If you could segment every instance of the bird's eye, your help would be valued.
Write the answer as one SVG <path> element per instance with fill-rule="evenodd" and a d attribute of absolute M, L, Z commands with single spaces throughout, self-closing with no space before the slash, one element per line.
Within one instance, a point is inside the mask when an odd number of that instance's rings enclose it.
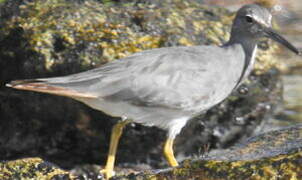
<path fill-rule="evenodd" d="M 251 23 L 253 23 L 253 18 L 250 16 L 245 16 L 245 18 L 246 22 Z"/>

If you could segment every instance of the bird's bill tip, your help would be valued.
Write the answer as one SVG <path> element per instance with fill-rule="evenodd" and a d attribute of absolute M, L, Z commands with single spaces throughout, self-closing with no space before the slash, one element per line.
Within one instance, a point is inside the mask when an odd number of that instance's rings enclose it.
<path fill-rule="evenodd" d="M 298 55 L 302 55 L 302 54 L 301 50 L 299 50 L 293 45 L 283 37 L 280 35 L 275 31 L 271 28 L 265 28 L 265 30 L 264 30 L 266 34 L 266 36 L 274 40 L 283 45 L 293 52 Z"/>

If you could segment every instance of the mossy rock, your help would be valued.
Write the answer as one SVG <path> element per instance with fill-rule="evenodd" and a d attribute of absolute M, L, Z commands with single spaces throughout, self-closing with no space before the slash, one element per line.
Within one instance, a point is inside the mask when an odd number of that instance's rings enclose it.
<path fill-rule="evenodd" d="M 102 4 L 91 0 L 81 1 L 51 0 L 36 0 L 31 2 L 27 2 L 20 5 L 18 15 L 6 19 L 0 24 L 4 27 L 0 29 L 0 44 L 4 45 L 0 51 L 0 56 L 3 61 L 18 61 L 24 65 L 27 71 L 32 70 L 31 74 L 24 74 L 30 77 L 37 74 L 58 75 L 73 73 L 97 66 L 109 61 L 127 56 L 133 53 L 147 49 L 168 46 L 186 46 L 204 44 L 213 44 L 220 45 L 228 40 L 229 36 L 230 28 L 234 14 L 222 8 L 204 6 L 196 1 L 186 1 L 176 0 L 148 3 L 144 2 L 138 3 L 124 3 L 117 5 Z M 261 51 L 257 62 L 262 62 L 256 65 L 257 72 L 262 72 L 267 70 L 274 66 L 278 66 L 276 59 L 272 58 L 272 52 L 276 50 L 276 45 L 268 45 L 266 40 L 259 46 L 266 51 Z M 21 60 L 19 49 L 22 48 L 23 55 Z M 16 39 L 22 40 L 17 44 Z M 7 4 L 12 3 L 8 0 Z M 3 9 L 7 6 L 3 5 Z"/>
<path fill-rule="evenodd" d="M 15 180 L 19 179 L 26 180 L 34 179 L 47 180 L 71 179 L 75 177 L 70 174 L 68 174 L 70 173 L 59 168 L 53 164 L 42 160 L 43 159 L 37 158 L 24 158 L 26 159 L 22 159 L 10 161 L 6 161 L 0 162 L 0 179 L 3 180 L 10 180 L 15 179 Z"/>
<path fill-rule="evenodd" d="M 302 124 L 292 127 L 286 128 L 281 130 L 273 131 L 251 138 L 242 144 L 240 144 L 229 149 L 214 153 L 210 153 L 204 157 L 190 160 L 186 160 L 178 167 L 171 169 L 163 170 L 158 173 L 152 173 L 148 172 L 144 174 L 134 175 L 130 175 L 127 177 L 116 178 L 120 180 L 125 179 L 138 180 L 142 179 L 159 180 L 181 179 L 204 180 L 208 179 L 215 180 L 226 179 L 235 180 L 248 179 L 252 180 L 267 179 L 302 179 Z"/>
<path fill-rule="evenodd" d="M 302 179 L 302 124 L 279 130 L 268 132 L 249 139 L 243 143 L 235 146 L 229 149 L 223 150 L 216 152 L 211 152 L 198 158 L 184 160 L 179 167 L 159 170 L 152 170 L 139 172 L 132 169 L 127 169 L 119 168 L 116 176 L 111 179 L 116 180 L 143 180 L 141 179 L 156 180 L 185 179 L 203 180 L 208 179 L 215 180 L 226 179 L 235 180 L 248 179 L 252 180 L 267 179 Z M 82 166 L 69 172 L 61 169 L 54 164 L 44 161 L 39 158 L 27 158 L 18 160 L 0 162 L 0 178 L 4 180 L 13 179 L 36 179 L 55 180 L 64 179 L 69 180 L 85 179 L 89 178 L 96 179 L 102 179 L 102 175 L 99 172 L 100 168 L 89 166 Z M 93 178 L 86 175 L 88 169 L 88 174 L 94 174 Z M 127 176 L 123 175 L 131 173 Z"/>

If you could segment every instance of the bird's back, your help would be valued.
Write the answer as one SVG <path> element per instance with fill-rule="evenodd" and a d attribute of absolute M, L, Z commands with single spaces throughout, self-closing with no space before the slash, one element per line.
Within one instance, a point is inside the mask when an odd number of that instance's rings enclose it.
<path fill-rule="evenodd" d="M 57 87 L 73 91 L 84 96 L 73 96 L 73 98 L 83 102 L 92 107 L 113 116 L 125 116 L 136 122 L 157 125 L 165 129 L 169 120 L 184 117 L 191 117 L 202 111 L 206 110 L 221 101 L 228 96 L 236 85 L 241 74 L 244 64 L 244 54 L 241 45 L 227 47 L 207 46 L 181 47 L 175 47 L 154 49 L 136 53 L 128 57 L 108 63 L 101 67 L 88 71 L 63 77 L 39 79 L 35 80 L 39 83 L 46 84 L 52 87 Z"/>

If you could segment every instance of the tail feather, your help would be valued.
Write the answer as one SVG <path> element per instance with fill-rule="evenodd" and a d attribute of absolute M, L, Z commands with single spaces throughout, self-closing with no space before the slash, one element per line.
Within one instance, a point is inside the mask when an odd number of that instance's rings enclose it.
<path fill-rule="evenodd" d="M 47 81 L 40 80 L 36 79 L 29 79 L 25 80 L 20 80 L 12 81 L 9 83 L 5 85 L 8 87 L 23 90 L 33 91 L 51 94 L 63 96 L 73 97 L 92 98 L 97 98 L 97 96 L 92 94 L 80 92 L 70 89 L 53 85 L 47 83 Z"/>
<path fill-rule="evenodd" d="M 19 80 L 11 81 L 11 82 L 6 84 L 6 87 L 12 87 L 12 88 L 19 85 L 30 83 L 43 83 L 43 81 L 35 79 L 27 79 L 25 80 Z"/>

